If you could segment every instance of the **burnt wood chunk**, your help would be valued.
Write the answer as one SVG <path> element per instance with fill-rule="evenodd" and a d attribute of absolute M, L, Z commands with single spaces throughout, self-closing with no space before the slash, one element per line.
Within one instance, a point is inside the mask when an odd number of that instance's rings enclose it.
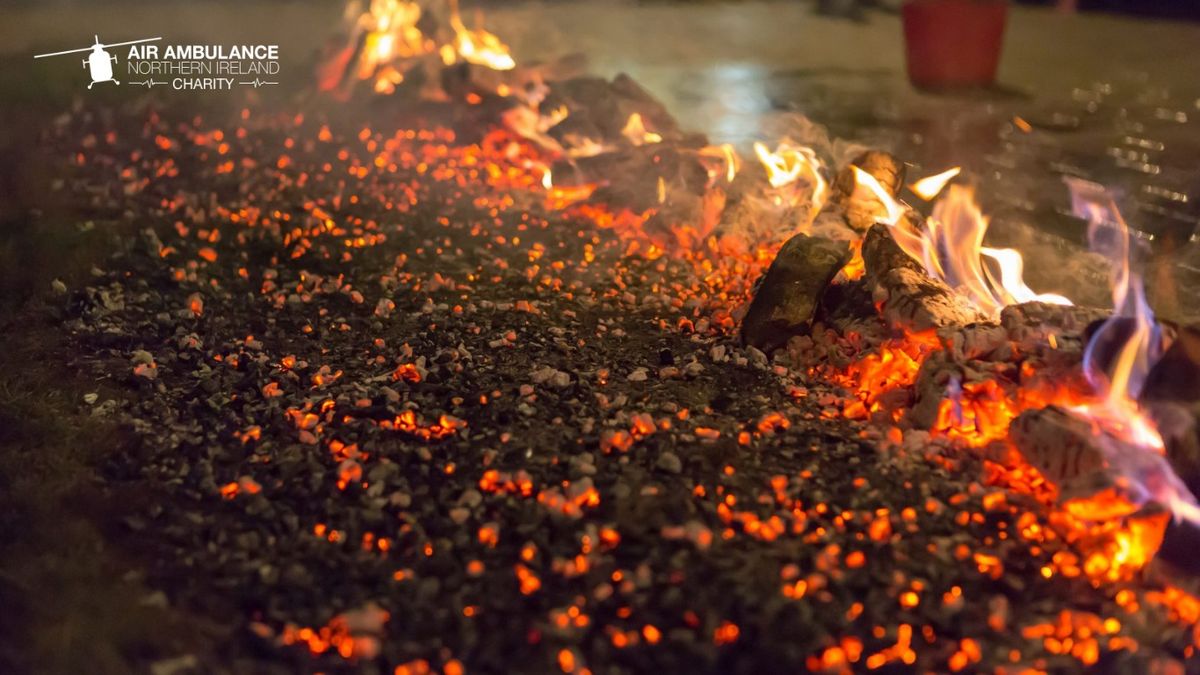
<path fill-rule="evenodd" d="M 767 352 L 784 345 L 791 336 L 803 334 L 809 327 L 815 311 L 826 288 L 833 278 L 851 258 L 849 243 L 797 234 L 786 242 L 761 281 L 742 324 L 742 341 Z"/>
<path fill-rule="evenodd" d="M 1167 459 L 1174 470 L 1193 495 L 1200 495 L 1200 325 L 1179 328 L 1176 338 L 1163 356 L 1151 369 L 1140 393 L 1139 401 L 1153 421 L 1164 441 Z"/>
<path fill-rule="evenodd" d="M 865 265 L 865 279 L 877 302 L 882 302 L 882 315 L 887 324 L 893 328 L 917 331 L 952 326 L 960 326 L 985 320 L 985 318 L 967 304 L 962 297 L 943 282 L 927 275 L 921 266 L 900 248 L 891 235 L 888 226 L 876 223 L 867 233 L 861 250 Z"/>
<path fill-rule="evenodd" d="M 1060 348 L 1068 342 L 1073 342 L 1081 349 L 1084 341 L 1081 339 L 1086 328 L 1094 322 L 1106 319 L 1111 314 L 1111 310 L 1075 305 L 1061 305 L 1038 302 L 1028 302 L 1004 307 L 1000 315 L 1000 324 L 1007 332 L 1011 340 L 1021 345 L 1025 350 L 1030 351 L 1039 343 L 1045 343 L 1053 336 Z"/>
<path fill-rule="evenodd" d="M 1061 488 L 1086 476 L 1102 471 L 1106 464 L 1103 453 L 1096 444 L 1091 424 L 1052 404 L 1044 408 L 1028 410 L 1021 413 L 1009 426 L 1009 437 L 1025 459 Z"/>

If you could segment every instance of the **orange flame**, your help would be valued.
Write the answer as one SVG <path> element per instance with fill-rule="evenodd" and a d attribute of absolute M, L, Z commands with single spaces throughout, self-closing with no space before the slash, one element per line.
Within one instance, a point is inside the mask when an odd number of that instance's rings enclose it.
<path fill-rule="evenodd" d="M 320 68 L 319 84 L 322 91 L 336 91 L 360 81 L 370 81 L 376 93 L 390 94 L 404 81 L 408 72 L 419 64 L 423 57 L 439 58 L 447 65 L 462 61 L 497 70 L 511 70 L 516 66 L 507 46 L 495 35 L 481 28 L 469 29 L 462 23 L 456 0 L 449 3 L 450 10 L 447 20 L 454 34 L 450 43 L 439 44 L 435 38 L 425 35 L 418 26 L 424 14 L 420 3 L 412 0 L 371 0 L 364 11 L 360 2 L 352 2 L 347 5 L 346 16 L 350 36 L 347 45 Z"/>
<path fill-rule="evenodd" d="M 481 28 L 469 29 L 462 23 L 457 0 L 451 0 L 449 22 L 455 33 L 454 49 L 459 57 L 470 63 L 501 71 L 514 69 L 516 64 L 507 47 L 497 36 Z M 443 59 L 447 53 L 453 54 L 454 52 L 443 51 Z M 447 61 L 448 65 L 454 61 Z"/>
<path fill-rule="evenodd" d="M 890 226 L 894 238 L 904 251 L 922 264 L 929 275 L 943 281 L 960 292 L 971 305 L 988 316 L 997 317 L 1006 305 L 1035 301 L 1063 305 L 1072 305 L 1070 300 L 1058 294 L 1038 294 L 1023 282 L 1023 257 L 1014 249 L 998 249 L 982 246 L 989 222 L 980 209 L 970 188 L 951 184 L 944 197 L 937 202 L 932 215 L 915 230 L 901 224 L 906 207 L 886 192 L 873 176 L 855 167 L 857 186 L 866 188 L 868 194 L 885 206 L 886 215 L 879 220 Z M 919 196 L 936 196 L 958 172 L 956 168 L 916 182 L 912 187 Z M 996 262 L 1000 270 L 997 276 L 984 262 L 984 256 Z"/>

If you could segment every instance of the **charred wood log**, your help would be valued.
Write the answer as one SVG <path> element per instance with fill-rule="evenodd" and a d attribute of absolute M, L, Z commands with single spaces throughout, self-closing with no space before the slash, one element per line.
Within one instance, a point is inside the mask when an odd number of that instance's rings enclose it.
<path fill-rule="evenodd" d="M 859 155 L 839 171 L 831 186 L 830 203 L 841 206 L 848 206 L 856 191 L 857 181 L 851 166 L 855 166 L 874 177 L 885 190 L 893 197 L 899 194 L 904 178 L 904 165 L 892 155 L 881 151 L 868 151 Z"/>
<path fill-rule="evenodd" d="M 742 324 L 742 341 L 766 352 L 784 345 L 791 336 L 801 334 L 808 329 L 824 292 L 833 278 L 850 259 L 850 248 L 847 243 L 799 234 L 786 242 L 761 281 Z"/>
<path fill-rule="evenodd" d="M 831 283 L 822 297 L 820 305 L 814 319 L 835 328 L 842 333 L 860 326 L 867 321 L 877 324 L 877 313 L 870 289 L 862 279 L 840 283 Z"/>
<path fill-rule="evenodd" d="M 1192 575 L 1200 575 L 1200 556 L 1195 555 L 1200 549 L 1200 528 L 1189 521 L 1177 521 L 1173 520 L 1167 524 L 1162 543 L 1157 554 L 1158 558 L 1185 573 Z"/>
<path fill-rule="evenodd" d="M 1027 352 L 1048 343 L 1052 338 L 1057 349 L 1069 348 L 1079 352 L 1085 342 L 1083 335 L 1088 326 L 1112 314 L 1110 310 L 1081 306 L 1068 306 L 1036 302 L 1006 306 L 1001 312 L 1000 324 L 1007 331 L 1009 338 Z"/>
<path fill-rule="evenodd" d="M 877 303 L 881 303 L 883 318 L 890 327 L 914 331 L 963 325 L 984 321 L 984 317 L 965 303 L 959 294 L 944 283 L 927 275 L 921 266 L 899 247 L 890 234 L 888 226 L 876 223 L 867 233 L 862 249 L 865 266 L 864 278 L 870 288 Z"/>
<path fill-rule="evenodd" d="M 1101 477 L 1105 474 L 1106 461 L 1103 453 L 1097 445 L 1094 430 L 1090 424 L 1057 406 L 1052 405 L 1039 409 L 1028 410 L 1020 414 L 1009 426 L 1009 437 L 1025 459 L 1062 490 L 1067 490 L 1071 486 L 1089 486 L 1098 490 L 1109 482 Z"/>

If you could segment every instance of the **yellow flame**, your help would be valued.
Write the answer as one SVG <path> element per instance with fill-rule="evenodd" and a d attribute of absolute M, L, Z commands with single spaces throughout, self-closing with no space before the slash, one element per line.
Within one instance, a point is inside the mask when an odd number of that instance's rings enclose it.
<path fill-rule="evenodd" d="M 954 167 L 943 172 L 920 179 L 911 185 L 909 189 L 925 201 L 930 201 L 939 194 L 950 180 L 959 175 L 961 171 L 961 167 Z"/>
<path fill-rule="evenodd" d="M 621 132 L 634 146 L 641 146 L 647 144 L 653 144 L 662 142 L 662 137 L 660 134 L 648 131 L 645 126 L 641 114 L 636 112 L 631 114 Z"/>
<path fill-rule="evenodd" d="M 997 281 L 986 267 L 984 269 L 992 286 L 999 293 L 1004 304 L 1016 304 L 1028 302 L 1040 302 L 1068 306 L 1073 304 L 1069 299 L 1062 295 L 1050 293 L 1036 293 L 1026 285 L 1023 279 L 1024 264 L 1022 255 L 1018 251 L 1009 248 L 1001 249 L 982 247 L 979 252 L 995 261 L 1000 269 L 1000 276 Z"/>
<path fill-rule="evenodd" d="M 383 66 L 395 60 L 407 59 L 427 51 L 427 46 L 423 34 L 417 26 L 423 12 L 418 3 L 404 0 L 372 0 L 366 13 L 359 18 L 359 26 L 367 32 L 357 71 L 359 79 L 369 79 Z"/>
<path fill-rule="evenodd" d="M 768 181 L 773 188 L 780 189 L 793 185 L 803 177 L 811 187 L 812 191 L 811 201 L 814 211 L 818 209 L 824 204 L 827 194 L 827 185 L 820 171 L 822 165 L 815 152 L 810 147 L 794 145 L 786 140 L 779 143 L 773 153 L 762 142 L 756 142 L 753 147 L 767 174 Z"/>
<path fill-rule="evenodd" d="M 457 0 L 451 0 L 450 24 L 455 33 L 455 48 L 459 56 L 470 63 L 501 71 L 515 68 L 515 61 L 510 54 L 508 47 L 495 35 L 481 28 L 469 29 L 463 24 L 459 13 Z"/>
<path fill-rule="evenodd" d="M 983 239 L 988 227 L 988 220 L 979 207 L 970 188 L 953 184 L 935 206 L 933 213 L 916 231 L 909 227 L 903 218 L 906 207 L 887 192 L 871 174 L 853 166 L 857 191 L 862 188 L 867 193 L 856 195 L 861 199 L 873 199 L 882 205 L 884 212 L 877 220 L 890 227 L 894 239 L 909 256 L 922 263 L 928 274 L 947 283 L 965 297 L 972 306 L 988 316 L 996 317 L 1006 305 L 1035 301 L 1064 305 L 1072 304 L 1070 300 L 1060 295 L 1035 293 L 1023 281 L 1023 258 L 1017 250 L 983 247 Z M 921 189 L 937 195 L 958 172 L 956 168 L 933 177 L 939 179 L 926 183 Z M 984 256 L 995 261 L 1000 271 L 998 277 L 983 263 Z M 922 194 L 914 185 L 914 192 Z"/>
<path fill-rule="evenodd" d="M 878 221 L 890 226 L 897 226 L 905 211 L 903 204 L 890 195 L 888 191 L 882 186 L 874 176 L 858 167 L 852 165 L 851 168 L 855 177 L 855 197 L 869 201 L 873 200 L 882 205 L 885 210 L 885 214 Z M 865 194 L 860 192 L 860 188 L 865 189 Z M 906 248 L 910 255 L 915 254 Z M 902 247 L 906 242 L 901 242 Z"/>

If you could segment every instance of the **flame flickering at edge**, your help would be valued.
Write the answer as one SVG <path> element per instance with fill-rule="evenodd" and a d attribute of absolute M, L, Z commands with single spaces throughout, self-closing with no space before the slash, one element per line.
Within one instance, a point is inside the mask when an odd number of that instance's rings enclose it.
<path fill-rule="evenodd" d="M 946 194 L 935 205 L 932 215 L 914 230 L 904 225 L 905 206 L 890 196 L 872 175 L 855 167 L 856 182 L 885 207 L 887 216 L 882 221 L 890 227 L 895 240 L 908 255 L 920 262 L 930 276 L 943 281 L 966 297 L 971 305 L 987 316 L 996 317 L 1005 306 L 1027 302 L 1041 302 L 1071 306 L 1071 301 L 1062 295 L 1034 292 L 1023 281 L 1023 258 L 1017 250 L 989 248 L 982 244 L 990 222 L 980 209 L 969 187 L 946 184 L 960 172 L 959 167 L 917 181 L 912 188 L 921 198 L 932 199 L 945 189 Z M 999 269 L 998 275 L 983 261 L 985 257 L 994 261 Z"/>
<path fill-rule="evenodd" d="M 1103 186 L 1079 179 L 1067 178 L 1074 213 L 1089 222 L 1089 244 L 1092 250 L 1105 256 L 1112 264 L 1112 288 L 1114 312 L 1094 334 L 1084 353 L 1083 370 L 1100 400 L 1068 407 L 1073 413 L 1092 422 L 1105 439 L 1101 444 L 1107 459 L 1129 482 L 1124 486 L 1132 500 L 1143 503 L 1153 500 L 1167 507 L 1176 518 L 1200 524 L 1200 508 L 1195 497 L 1175 474 L 1164 457 L 1165 444 L 1155 425 L 1138 406 L 1137 400 L 1150 369 L 1163 353 L 1162 335 L 1146 297 L 1142 279 L 1132 268 L 1132 249 L 1129 229 L 1112 196 Z M 1114 344 L 1118 346 L 1107 369 L 1102 362 Z"/>

